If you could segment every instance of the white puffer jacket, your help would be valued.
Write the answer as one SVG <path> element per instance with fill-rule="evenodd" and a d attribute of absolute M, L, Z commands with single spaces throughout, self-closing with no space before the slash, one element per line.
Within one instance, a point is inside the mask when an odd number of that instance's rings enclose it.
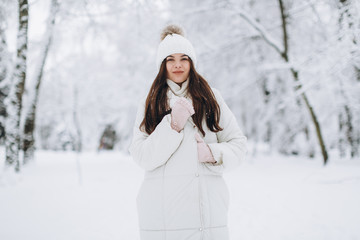
<path fill-rule="evenodd" d="M 145 99 L 139 105 L 134 128 L 132 143 L 129 150 L 133 158 L 145 171 L 145 177 L 137 197 L 137 202 L 141 240 L 228 240 L 227 218 L 229 195 L 227 187 L 222 176 L 223 171 L 234 168 L 244 159 L 246 152 L 246 139 L 239 127 L 233 114 L 224 101 L 218 90 L 212 88 L 220 108 L 220 126 L 224 129 L 216 133 L 210 131 L 204 120 L 203 128 L 206 133 L 204 140 L 209 146 L 217 163 L 199 163 L 197 153 L 197 144 L 194 135 L 198 130 L 190 117 L 183 130 L 179 133 L 170 127 L 171 115 L 166 115 L 150 135 L 139 130 L 139 126 L 144 117 Z M 168 96 L 171 107 L 175 98 L 184 94 L 188 83 L 183 83 L 181 88 L 170 80 L 168 80 L 169 89 Z"/>

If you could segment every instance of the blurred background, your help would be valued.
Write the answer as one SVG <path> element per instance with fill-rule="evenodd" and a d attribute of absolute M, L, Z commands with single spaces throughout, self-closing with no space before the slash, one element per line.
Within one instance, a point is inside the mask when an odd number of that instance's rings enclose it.
<path fill-rule="evenodd" d="M 26 116 L 33 111 L 31 105 L 35 103 L 34 136 L 36 148 L 50 150 L 90 150 L 106 148 L 121 150 L 126 150 L 131 140 L 132 126 L 138 100 L 146 95 L 156 75 L 155 57 L 161 30 L 169 23 L 179 24 L 184 27 L 187 36 L 194 45 L 199 61 L 198 71 L 208 80 L 211 86 L 219 89 L 232 110 L 245 134 L 254 144 L 251 152 L 255 154 L 258 144 L 266 143 L 270 150 L 290 155 L 348 157 L 359 157 L 360 139 L 360 67 L 359 1 L 345 0 L 319 1 L 265 1 L 260 0 L 224 1 L 207 0 L 197 1 L 174 1 L 170 0 L 142 1 L 89 0 L 68 1 L 33 0 L 29 2 L 26 62 L 26 78 L 22 99 L 20 128 L 25 128 Z M 18 1 L 1 0 L 0 56 L 1 104 L 1 130 L 5 131 L 6 102 L 4 98 L 9 95 L 16 63 L 18 25 Z M 4 144 L 4 132 L 0 142 Z"/>
<path fill-rule="evenodd" d="M 63 239 L 122 239 L 136 239 L 135 195 L 142 176 L 129 158 L 127 150 L 131 141 L 133 125 L 139 100 L 146 95 L 157 73 L 155 61 L 161 30 L 168 24 L 177 24 L 183 27 L 187 38 L 193 43 L 198 59 L 198 71 L 211 85 L 219 90 L 236 117 L 240 127 L 249 140 L 248 165 L 229 176 L 230 187 L 236 190 L 232 224 L 243 229 L 231 235 L 245 239 L 360 239 L 360 233 L 356 225 L 359 221 L 360 145 L 360 1 L 356 0 L 155 0 L 18 0 L 0 0 L 0 164 L 5 171 L 0 173 L 0 222 L 4 227 L 0 232 L 1 239 Z M 52 238 L 52 234 L 72 222 L 85 222 L 83 229 L 98 229 L 90 233 L 65 231 L 68 235 Z M 56 208 L 50 219 L 63 221 L 57 225 L 48 225 L 48 235 L 37 228 Z M 33 221 L 34 209 L 39 216 L 29 228 L 21 233 L 11 227 L 18 225 L 25 226 Z M 91 218 L 86 210 L 78 211 L 85 202 L 100 222 L 89 223 Z M 115 206 L 115 212 L 104 212 L 95 206 Z M 125 211 L 123 220 L 112 218 L 113 226 L 104 216 L 120 216 Z M 111 233 L 122 222 L 132 227 Z M 58 210 L 57 200 L 69 211 Z M 296 223 L 289 221 L 291 214 L 297 216 Z M 119 193 L 119 187 L 130 196 Z M 17 206 L 29 206 L 19 211 Z M 134 185 L 126 184 L 130 178 Z"/>

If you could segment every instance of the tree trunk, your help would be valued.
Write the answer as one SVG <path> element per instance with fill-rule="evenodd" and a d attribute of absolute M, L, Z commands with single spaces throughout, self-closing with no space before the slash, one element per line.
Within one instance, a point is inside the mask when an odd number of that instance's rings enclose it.
<path fill-rule="evenodd" d="M 350 156 L 353 158 L 359 156 L 360 154 L 359 148 L 360 144 L 360 137 L 356 135 L 355 131 L 360 131 L 354 127 L 353 120 L 353 110 L 352 110 L 345 92 L 341 81 L 340 84 L 340 93 L 345 100 L 345 104 L 343 106 L 343 111 L 340 115 L 339 120 L 339 129 L 340 133 L 339 146 L 340 156 L 345 156 L 346 147 L 344 145 L 346 141 L 350 147 Z M 347 0 L 339 0 L 339 11 L 340 13 L 338 22 L 340 31 L 344 29 L 350 30 L 354 33 L 351 37 L 352 44 L 355 45 L 355 50 L 351 52 L 352 58 L 352 66 L 354 69 L 354 76 L 358 82 L 360 79 L 360 69 L 356 62 L 360 51 L 358 46 L 358 42 L 355 34 L 356 30 L 355 21 L 350 11 L 351 7 L 351 1 Z M 342 39 L 340 36 L 339 38 L 340 42 Z"/>
<path fill-rule="evenodd" d="M 82 136 L 80 124 L 78 117 L 78 91 L 76 83 L 74 86 L 74 96 L 73 115 L 73 119 L 76 131 L 76 138 L 75 147 L 75 151 L 79 153 L 82 151 Z"/>
<path fill-rule="evenodd" d="M 3 25 L 1 23 L 0 26 L 0 144 L 2 144 L 4 136 L 5 136 L 5 128 L 6 108 L 4 102 L 4 101 L 8 94 L 9 89 L 7 83 L 5 82 L 7 77 L 8 59 L 7 45 L 5 37 L 5 29 L 3 29 Z M 5 21 L 1 17 L 0 15 L 0 21 Z M 1 12 L 0 10 L 0 14 L 2 14 Z"/>
<path fill-rule="evenodd" d="M 316 114 L 306 94 L 302 92 L 301 96 L 306 105 L 307 108 L 311 116 L 311 118 L 315 127 L 316 133 L 316 135 L 318 139 L 320 147 L 323 156 L 324 166 L 327 162 L 328 158 L 328 154 L 326 148 L 325 143 L 322 136 L 320 123 L 318 122 Z M 282 24 L 284 49 L 281 55 L 286 62 L 289 62 L 288 49 L 288 41 L 287 26 L 286 19 L 287 17 L 285 13 L 285 7 L 282 0 L 279 0 L 279 4 L 280 8 Z M 290 68 L 295 81 L 298 82 L 299 80 L 299 73 L 294 68 Z M 299 83 L 296 88 L 297 91 L 299 89 L 303 86 Z"/>
<path fill-rule="evenodd" d="M 27 55 L 28 33 L 28 20 L 29 6 L 27 0 L 19 0 L 19 25 L 17 37 L 17 53 L 14 72 L 12 79 L 11 86 L 8 98 L 7 111 L 8 115 L 6 119 L 6 135 L 5 139 L 6 153 L 6 167 L 14 167 L 16 172 L 20 171 L 19 157 L 20 135 L 20 116 L 22 105 L 22 97 L 23 95 L 26 77 L 26 61 Z"/>
<path fill-rule="evenodd" d="M 52 40 L 54 25 L 55 27 L 55 20 L 58 9 L 58 4 L 57 0 L 52 0 L 50 12 L 48 20 L 47 27 L 45 34 L 43 54 L 38 67 L 36 78 L 36 83 L 35 88 L 33 92 L 32 98 L 30 100 L 30 105 L 25 117 L 23 143 L 24 158 L 23 163 L 26 164 L 33 159 L 34 155 L 35 147 L 35 141 L 34 134 L 36 118 L 36 108 L 38 100 L 40 87 L 44 68 Z"/>
<path fill-rule="evenodd" d="M 289 62 L 288 49 L 288 42 L 287 25 L 286 21 L 287 17 L 285 13 L 285 8 L 282 0 L 279 0 L 280 10 L 281 14 L 283 37 L 283 47 L 278 44 L 276 40 L 271 37 L 266 31 L 255 19 L 251 18 L 249 14 L 241 10 L 237 10 L 241 17 L 245 19 L 253 28 L 257 30 L 266 43 L 270 45 L 273 49 L 281 55 L 285 62 Z M 323 156 L 324 164 L 327 164 L 328 156 L 326 148 L 321 132 L 321 128 L 319 122 L 317 121 L 317 117 L 308 98 L 305 93 L 302 93 L 301 96 L 306 106 L 309 111 L 312 120 L 316 130 L 316 135 L 319 141 L 319 143 Z M 294 68 L 290 68 L 292 74 L 295 81 L 299 82 L 299 73 Z M 295 90 L 298 90 L 303 86 L 299 83 L 295 88 Z"/>

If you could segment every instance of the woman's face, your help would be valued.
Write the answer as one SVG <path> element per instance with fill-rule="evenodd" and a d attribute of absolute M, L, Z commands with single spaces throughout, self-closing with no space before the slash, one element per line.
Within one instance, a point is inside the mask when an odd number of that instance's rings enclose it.
<path fill-rule="evenodd" d="M 190 61 L 188 56 L 184 54 L 180 53 L 176 53 L 176 54 L 169 55 L 166 59 L 166 63 L 167 75 L 168 78 L 176 83 L 180 84 L 186 80 L 188 78 L 190 70 Z"/>

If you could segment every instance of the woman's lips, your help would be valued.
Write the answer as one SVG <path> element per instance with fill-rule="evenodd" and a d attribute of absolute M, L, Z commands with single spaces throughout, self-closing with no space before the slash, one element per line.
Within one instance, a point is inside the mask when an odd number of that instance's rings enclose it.
<path fill-rule="evenodd" d="M 182 71 L 176 71 L 172 73 L 176 74 L 180 74 L 184 72 Z"/>

